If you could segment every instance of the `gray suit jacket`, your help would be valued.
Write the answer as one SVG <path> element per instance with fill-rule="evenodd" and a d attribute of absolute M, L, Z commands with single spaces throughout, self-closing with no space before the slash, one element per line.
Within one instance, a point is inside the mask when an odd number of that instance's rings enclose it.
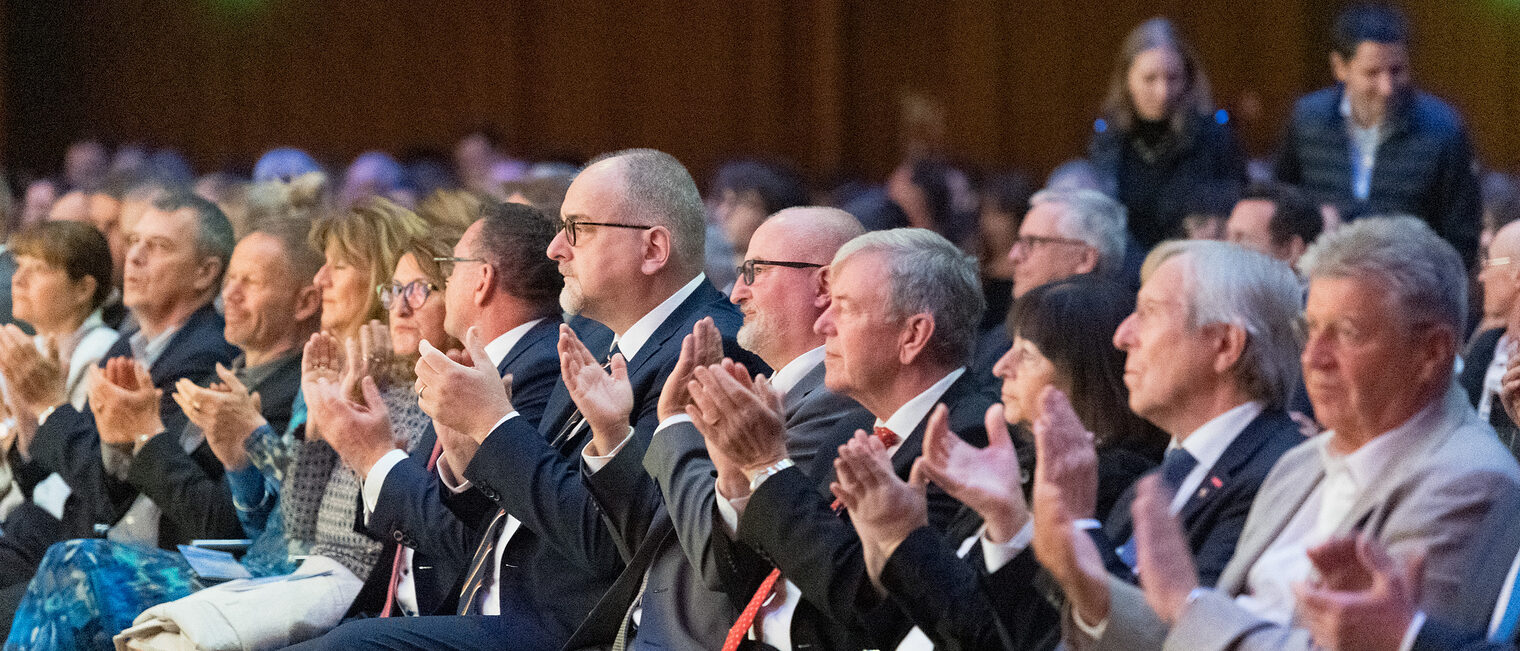
<path fill-rule="evenodd" d="M 1364 531 L 1399 557 L 1418 550 L 1427 552 L 1420 606 L 1434 618 L 1464 626 L 1476 618 L 1486 620 L 1487 613 L 1456 612 L 1465 592 L 1481 589 L 1463 581 L 1473 561 L 1496 536 L 1507 518 L 1489 518 L 1495 504 L 1508 504 L 1520 491 L 1520 468 L 1468 403 L 1463 393 L 1454 384 L 1440 403 L 1439 423 L 1413 450 L 1401 451 L 1378 483 L 1359 495 L 1346 520 L 1336 529 L 1336 536 Z M 1310 649 L 1308 631 L 1261 619 L 1238 606 L 1232 598 L 1247 590 L 1247 573 L 1324 478 L 1320 452 L 1325 436 L 1287 452 L 1266 478 L 1249 515 L 1235 553 L 1214 590 L 1205 593 L 1185 609 L 1170 631 L 1148 607 L 1140 588 L 1112 579 L 1110 617 L 1105 636 L 1095 643 L 1067 622 L 1067 641 L 1072 648 L 1209 650 L 1216 649 Z M 1494 588 L 1479 599 L 1495 600 L 1498 590 Z M 1507 565 L 1492 571 L 1507 572 Z"/>

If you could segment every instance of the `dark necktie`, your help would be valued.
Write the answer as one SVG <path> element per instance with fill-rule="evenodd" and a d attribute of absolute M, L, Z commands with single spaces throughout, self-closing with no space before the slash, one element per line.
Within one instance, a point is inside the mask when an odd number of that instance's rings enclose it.
<path fill-rule="evenodd" d="M 1177 491 L 1186 477 L 1197 465 L 1197 459 L 1181 447 L 1167 451 L 1159 472 L 1163 482 L 1173 491 Z M 1133 570 L 1137 565 L 1136 541 L 1132 534 L 1130 539 L 1115 551 L 1123 562 Z"/>

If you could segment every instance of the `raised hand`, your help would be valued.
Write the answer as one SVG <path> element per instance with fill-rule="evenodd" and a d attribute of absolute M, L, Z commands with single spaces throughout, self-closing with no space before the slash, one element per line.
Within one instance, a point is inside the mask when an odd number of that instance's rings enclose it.
<path fill-rule="evenodd" d="M 360 328 L 359 338 L 346 338 L 344 345 L 343 371 L 339 381 L 340 386 L 351 399 L 362 399 L 359 384 L 360 379 L 366 376 L 375 377 L 378 384 L 387 381 L 387 370 L 393 356 L 388 327 L 378 320 L 372 320 Z"/>
<path fill-rule="evenodd" d="M 472 364 L 464 365 L 454 361 L 425 340 L 419 346 L 420 356 L 415 368 L 417 380 L 414 386 L 419 398 L 419 405 L 440 428 L 446 427 L 466 435 L 478 443 L 483 442 L 497 422 L 514 410 L 505 384 L 508 380 L 498 375 L 485 350 L 477 327 L 470 327 L 464 342 Z"/>
<path fill-rule="evenodd" d="M 378 387 L 372 377 L 364 376 L 359 382 L 363 402 L 351 400 L 342 386 L 332 384 L 324 380 L 317 382 L 312 393 L 307 396 L 312 414 L 320 414 L 324 421 L 325 439 L 338 453 L 346 465 L 362 476 L 366 476 L 375 463 L 388 452 L 401 447 L 396 440 L 390 427 L 388 411 L 381 398 Z"/>
<path fill-rule="evenodd" d="M 202 430 L 213 453 L 229 471 L 246 467 L 249 463 L 244 445 L 249 436 L 259 427 L 268 424 L 261 412 L 261 398 L 256 392 L 250 393 L 246 386 L 229 370 L 219 363 L 215 369 L 222 382 L 203 388 L 184 378 L 177 381 L 173 397 L 189 420 Z"/>
<path fill-rule="evenodd" d="M 1500 401 L 1508 416 L 1515 422 L 1520 422 L 1520 341 L 1511 340 L 1509 344 L 1509 354 L 1505 372 L 1502 377 L 1499 395 Z"/>
<path fill-rule="evenodd" d="M 706 440 L 710 451 L 714 450 L 739 468 L 750 478 L 766 467 L 786 458 L 785 428 L 781 410 L 781 396 L 766 380 L 750 381 L 744 365 L 725 359 L 722 364 L 695 368 L 693 381 L 687 384 L 694 403 L 685 408 Z"/>
<path fill-rule="evenodd" d="M 1418 606 L 1420 581 L 1423 573 L 1424 555 L 1420 554 L 1402 564 L 1395 560 L 1377 543 L 1364 535 L 1359 537 L 1334 539 L 1307 551 L 1311 561 L 1324 580 L 1294 585 L 1297 607 L 1295 621 L 1309 630 L 1314 641 L 1320 647 L 1345 651 L 1367 651 L 1398 648 Z"/>
<path fill-rule="evenodd" d="M 932 412 L 926 428 L 921 463 L 928 478 L 957 500 L 970 507 L 982 516 L 988 527 L 987 536 L 994 541 L 1007 542 L 1030 520 L 1030 512 L 1019 481 L 1021 475 L 1017 455 L 1005 422 L 1003 406 L 995 403 L 986 411 L 985 424 L 990 444 L 984 448 L 978 448 L 967 443 L 950 431 L 948 424 L 948 410 L 942 403 Z"/>
<path fill-rule="evenodd" d="M 720 364 L 723 357 L 721 336 L 711 317 L 704 317 L 694 325 L 693 332 L 683 338 L 681 352 L 676 365 L 668 376 L 660 394 L 657 408 L 658 418 L 662 421 L 684 412 L 686 406 L 692 402 L 687 386 L 693 378 L 692 372 L 698 367 Z"/>
<path fill-rule="evenodd" d="M 61 359 L 56 342 L 49 338 L 46 355 L 39 353 L 31 338 L 13 324 L 8 324 L 0 329 L 0 371 L 7 380 L 9 393 L 17 402 L 17 409 L 31 413 L 35 418 L 48 409 L 64 404 L 68 399 L 65 390 L 67 367 Z"/>
<path fill-rule="evenodd" d="M 315 384 L 320 381 L 336 384 L 340 383 L 345 356 L 337 338 L 325 332 L 313 333 L 303 348 L 301 383 L 303 396 L 315 390 Z M 322 434 L 315 418 L 308 417 L 305 433 L 309 440 L 321 440 Z M 312 403 L 307 400 L 308 410 Z"/>
<path fill-rule="evenodd" d="M 139 446 L 164 429 L 159 412 L 159 404 L 162 392 L 154 387 L 148 371 L 141 363 L 131 357 L 116 357 L 108 360 L 104 368 L 91 368 L 90 406 L 94 415 L 100 439 L 103 444 L 125 447 Z"/>
<path fill-rule="evenodd" d="M 1131 507 L 1136 543 L 1137 573 L 1148 604 L 1167 625 L 1175 623 L 1186 603 L 1188 595 L 1199 586 L 1195 564 L 1180 524 L 1170 510 L 1173 494 L 1156 474 L 1140 480 L 1136 488 L 1136 498 Z"/>
<path fill-rule="evenodd" d="M 830 485 L 830 489 L 849 511 L 851 520 L 863 543 L 868 573 L 879 589 L 879 578 L 886 561 L 911 532 L 928 524 L 925 490 L 927 479 L 923 470 L 923 459 L 916 461 L 909 482 L 904 482 L 896 476 L 886 449 L 880 440 L 862 430 L 858 430 L 853 438 L 839 448 L 839 455 L 834 462 L 837 480 Z"/>
<path fill-rule="evenodd" d="M 1082 621 L 1095 624 L 1108 618 L 1110 599 L 1106 570 L 1098 549 L 1086 532 L 1077 528 L 1076 520 L 1091 517 L 1096 483 L 1095 455 L 1090 434 L 1082 430 L 1073 430 L 1064 416 L 1058 416 L 1064 396 L 1053 388 L 1047 388 L 1041 398 L 1042 408 L 1035 421 L 1036 463 L 1034 474 L 1033 499 L 1034 536 L 1032 546 L 1040 563 L 1058 581 Z"/>
<path fill-rule="evenodd" d="M 605 370 L 568 325 L 561 324 L 558 345 L 562 378 L 573 402 L 581 411 L 592 431 L 592 439 L 587 448 L 587 455 L 606 455 L 617 449 L 630 433 L 630 417 L 633 406 L 633 394 L 627 371 L 626 362 L 621 354 L 614 355 L 610 362 L 610 372 Z"/>

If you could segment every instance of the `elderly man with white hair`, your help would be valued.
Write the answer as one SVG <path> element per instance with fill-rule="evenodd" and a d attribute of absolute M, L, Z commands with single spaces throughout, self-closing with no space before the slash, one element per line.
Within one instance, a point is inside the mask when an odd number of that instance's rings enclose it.
<path fill-rule="evenodd" d="M 1344 545 L 1333 542 L 1355 535 L 1380 543 L 1399 556 L 1423 552 L 1425 570 L 1419 584 L 1420 606 L 1432 615 L 1458 623 L 1474 614 L 1453 608 L 1463 594 L 1479 588 L 1462 583 L 1463 573 L 1505 523 L 1489 517 L 1496 504 L 1508 504 L 1520 488 L 1520 468 L 1452 381 L 1465 311 L 1466 273 L 1458 253 L 1422 222 L 1409 218 L 1363 219 L 1321 239 L 1303 257 L 1300 267 L 1310 282 L 1302 363 L 1309 396 L 1328 431 L 1285 454 L 1261 487 L 1233 556 L 1213 589 L 1200 588 L 1182 536 L 1167 508 L 1172 496 L 1155 480 L 1142 481 L 1134 508 L 1140 588 L 1109 581 L 1108 599 L 1079 606 L 1081 622 L 1069 617 L 1066 639 L 1071 648 L 1126 649 L 1308 649 L 1311 636 L 1295 614 L 1300 590 L 1320 585 L 1349 589 L 1343 575 L 1314 571 Z M 1072 535 L 1059 490 L 1036 481 L 1036 552 L 1072 595 L 1088 582 L 1094 555 L 1084 536 Z"/>

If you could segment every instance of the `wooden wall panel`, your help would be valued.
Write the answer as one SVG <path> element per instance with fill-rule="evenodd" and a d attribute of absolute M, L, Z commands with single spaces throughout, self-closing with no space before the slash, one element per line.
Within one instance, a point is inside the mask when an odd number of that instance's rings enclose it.
<path fill-rule="evenodd" d="M 364 149 L 448 148 L 472 126 L 495 125 L 521 155 L 588 154 L 632 145 L 667 148 L 703 175 L 726 156 L 757 153 L 790 157 L 818 180 L 846 172 L 880 178 L 903 154 L 899 117 L 904 96 L 929 97 L 944 107 L 948 147 L 966 159 L 991 167 L 1020 166 L 1036 174 L 1084 151 L 1116 49 L 1125 32 L 1150 15 L 1171 15 L 1194 41 L 1210 71 L 1217 99 L 1254 155 L 1270 154 L 1294 97 L 1327 83 L 1327 25 L 1336 5 L 1308 0 L 1250 3 L 1204 0 L 1034 2 L 1029 0 L 700 0 L 684 3 L 569 3 L 546 0 L 440 0 L 426 4 L 319 0 L 104 0 L 88 3 L 6 2 L 0 146 L 12 168 L 52 170 L 69 140 L 86 133 L 182 148 L 204 169 L 249 161 L 276 144 L 302 146 L 340 165 Z M 1520 132 L 1509 124 L 1520 109 L 1520 6 L 1506 0 L 1410 0 L 1417 80 L 1464 110 L 1484 161 L 1506 168 L 1520 166 Z"/>

